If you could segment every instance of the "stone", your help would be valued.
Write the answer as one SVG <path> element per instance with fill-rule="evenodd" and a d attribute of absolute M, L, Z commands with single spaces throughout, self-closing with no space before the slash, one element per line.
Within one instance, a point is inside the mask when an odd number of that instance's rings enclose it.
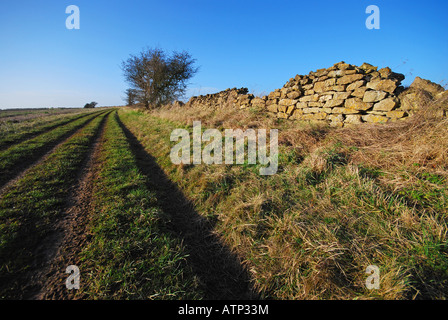
<path fill-rule="evenodd" d="M 287 94 L 287 98 L 292 99 L 296 99 L 301 96 L 301 93 L 297 91 L 292 91 L 294 92 L 291 92 Z"/>
<path fill-rule="evenodd" d="M 344 122 L 344 117 L 342 114 L 336 115 L 334 115 L 330 114 L 327 118 L 330 122 L 330 126 L 333 127 L 338 127 L 340 128 L 344 126 L 343 120 Z"/>
<path fill-rule="evenodd" d="M 319 69 L 315 71 L 315 76 L 319 77 L 326 76 L 328 73 L 327 69 L 323 68 L 325 69 Z"/>
<path fill-rule="evenodd" d="M 297 108 L 301 109 L 306 108 L 308 107 L 308 103 L 306 102 L 299 102 L 296 104 L 296 108 Z"/>
<path fill-rule="evenodd" d="M 345 123 L 354 124 L 359 124 L 363 122 L 361 119 L 361 115 L 356 115 L 356 114 L 354 115 L 348 115 L 346 116 L 344 121 Z"/>
<path fill-rule="evenodd" d="M 438 94 L 444 91 L 445 91 L 443 87 L 435 83 L 428 80 L 423 79 L 419 77 L 416 77 L 412 84 L 410 86 L 411 89 L 418 89 L 423 90 L 429 93 L 434 97 Z"/>
<path fill-rule="evenodd" d="M 279 105 L 289 106 L 292 105 L 296 104 L 299 101 L 295 99 L 282 99 L 279 101 Z"/>
<path fill-rule="evenodd" d="M 343 61 L 340 62 L 334 65 L 336 67 L 340 70 L 345 70 L 350 68 L 350 65 L 346 63 Z"/>
<path fill-rule="evenodd" d="M 333 121 L 329 123 L 330 127 L 337 128 L 342 128 L 344 125 L 345 124 L 341 121 Z"/>
<path fill-rule="evenodd" d="M 336 81 L 338 81 L 334 78 L 331 78 L 324 81 L 326 87 L 330 87 L 336 85 Z"/>
<path fill-rule="evenodd" d="M 364 85 L 365 84 L 365 80 L 360 80 L 356 81 L 347 86 L 346 90 L 349 91 L 355 90 L 356 89 Z"/>
<path fill-rule="evenodd" d="M 362 87 L 355 89 L 351 94 L 351 96 L 355 97 L 360 98 L 362 99 L 367 89 L 366 87 Z"/>
<path fill-rule="evenodd" d="M 390 118 L 395 119 L 403 118 L 405 116 L 405 112 L 403 111 L 398 111 L 394 110 L 396 111 L 390 111 L 386 112 L 386 116 Z"/>
<path fill-rule="evenodd" d="M 325 120 L 327 118 L 327 114 L 323 112 L 319 112 L 321 113 L 316 113 L 304 114 L 302 117 L 303 120 Z"/>
<path fill-rule="evenodd" d="M 448 90 L 445 90 L 445 91 L 438 93 L 435 98 L 436 99 L 440 100 L 448 98 Z"/>
<path fill-rule="evenodd" d="M 270 105 L 269 105 L 266 107 L 269 112 L 273 112 L 274 113 L 278 112 L 278 105 L 276 104 L 272 104 Z"/>
<path fill-rule="evenodd" d="M 386 123 L 390 120 L 387 117 L 378 115 L 369 114 L 367 115 L 363 115 L 362 118 L 363 121 L 371 123 Z"/>
<path fill-rule="evenodd" d="M 427 104 L 431 101 L 432 101 L 432 95 L 428 92 L 423 90 L 415 89 L 409 89 L 400 94 L 400 108 L 406 111 L 419 109 Z"/>
<path fill-rule="evenodd" d="M 305 90 L 311 90 L 312 89 L 314 85 L 312 84 L 308 84 L 301 87 Z"/>
<path fill-rule="evenodd" d="M 376 103 L 375 104 L 373 110 L 376 111 L 390 111 L 394 109 L 397 105 L 398 104 L 398 100 L 395 98 L 388 98 Z"/>
<path fill-rule="evenodd" d="M 388 67 L 384 67 L 386 68 L 379 69 L 378 71 L 381 77 L 381 78 L 386 79 L 390 78 L 388 77 L 392 74 L 392 70 Z"/>
<path fill-rule="evenodd" d="M 317 82 L 315 83 L 313 88 L 315 92 L 320 93 L 326 91 L 327 86 L 326 85 L 324 81 L 320 81 L 322 82 Z"/>
<path fill-rule="evenodd" d="M 302 110 L 304 114 L 312 113 L 316 113 L 321 112 L 321 108 L 317 107 L 312 107 L 303 109 Z"/>
<path fill-rule="evenodd" d="M 360 74 L 355 74 L 351 75 L 347 75 L 337 79 L 337 84 L 340 85 L 352 83 L 359 80 L 363 79 L 364 75 Z"/>
<path fill-rule="evenodd" d="M 381 77 L 379 72 L 377 71 L 375 71 L 371 73 L 366 75 L 365 79 L 369 82 L 370 81 L 377 81 L 381 80 Z"/>
<path fill-rule="evenodd" d="M 286 113 L 287 106 L 283 105 L 279 105 L 278 108 L 278 112 L 285 113 Z"/>
<path fill-rule="evenodd" d="M 300 98 L 299 99 L 300 102 L 307 102 L 314 101 L 318 101 L 319 97 L 318 93 L 310 96 L 304 96 Z"/>
<path fill-rule="evenodd" d="M 264 99 L 260 98 L 255 98 L 251 100 L 251 104 L 255 106 L 265 106 L 266 102 Z"/>
<path fill-rule="evenodd" d="M 286 88 L 284 88 L 280 89 L 281 95 L 280 97 L 282 98 L 286 98 L 288 93 L 292 91 L 292 89 L 288 87 Z"/>
<path fill-rule="evenodd" d="M 315 93 L 315 91 L 313 90 L 306 90 L 304 93 L 304 95 L 314 95 Z"/>
<path fill-rule="evenodd" d="M 310 107 L 315 107 L 322 108 L 324 104 L 323 102 L 315 101 L 311 101 L 313 102 L 309 102 L 308 105 Z"/>
<path fill-rule="evenodd" d="M 287 114 L 291 115 L 293 112 L 295 108 L 295 106 L 293 105 L 289 106 L 288 105 L 286 112 Z"/>
<path fill-rule="evenodd" d="M 332 110 L 334 114 L 356 114 L 360 113 L 360 110 L 353 109 L 349 108 L 341 107 L 336 107 L 332 109 Z"/>
<path fill-rule="evenodd" d="M 331 99 L 333 100 L 329 100 L 325 103 L 324 108 L 332 108 L 342 106 L 344 104 L 344 100 L 340 99 Z"/>
<path fill-rule="evenodd" d="M 319 101 L 322 102 L 323 102 L 333 99 L 333 95 L 331 94 L 323 94 L 325 95 L 321 95 L 319 98 Z"/>
<path fill-rule="evenodd" d="M 345 107 L 349 109 L 352 109 L 365 111 L 371 108 L 373 105 L 372 103 L 368 103 L 364 102 L 360 99 L 356 98 L 351 98 L 346 100 L 345 101 Z"/>
<path fill-rule="evenodd" d="M 340 77 L 344 75 L 344 71 L 342 70 L 333 70 L 335 71 L 331 71 L 328 73 L 328 77 L 333 78 Z"/>
<path fill-rule="evenodd" d="M 369 90 L 370 91 L 366 91 L 363 97 L 363 102 L 377 102 L 384 99 L 387 95 L 387 93 L 383 91 Z"/>
<path fill-rule="evenodd" d="M 368 74 L 377 70 L 377 67 L 374 66 L 365 62 L 358 68 L 363 69 L 365 73 Z"/>
<path fill-rule="evenodd" d="M 334 91 L 341 92 L 345 91 L 346 87 L 345 85 L 337 85 L 329 87 L 328 86 L 328 90 Z"/>
<path fill-rule="evenodd" d="M 333 98 L 333 99 L 338 100 L 344 100 L 348 99 L 349 95 L 350 96 L 352 92 L 348 91 L 350 92 L 338 92 L 334 93 Z"/>
<path fill-rule="evenodd" d="M 278 98 L 282 95 L 281 94 L 280 90 L 277 90 L 272 92 L 267 96 L 271 99 Z"/>
<path fill-rule="evenodd" d="M 352 70 L 345 70 L 343 71 L 344 75 L 350 75 L 358 73 L 358 71 L 354 69 L 350 69 Z"/>
<path fill-rule="evenodd" d="M 369 89 L 380 91 L 384 91 L 389 93 L 393 93 L 397 87 L 397 83 L 395 81 L 388 79 L 384 80 L 381 80 L 368 82 L 366 86 Z"/>
<path fill-rule="evenodd" d="M 311 81 L 308 77 L 306 77 L 302 79 L 298 82 L 303 86 L 304 85 L 305 85 L 309 84 Z"/>

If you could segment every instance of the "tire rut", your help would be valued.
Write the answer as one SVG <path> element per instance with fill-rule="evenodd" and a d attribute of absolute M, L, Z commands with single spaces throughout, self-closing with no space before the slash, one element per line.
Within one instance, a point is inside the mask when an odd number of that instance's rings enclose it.
<path fill-rule="evenodd" d="M 65 272 L 66 268 L 70 265 L 79 265 L 79 261 L 77 261 L 77 255 L 89 237 L 86 233 L 87 217 L 92 208 L 91 197 L 92 185 L 92 181 L 96 175 L 96 165 L 106 122 L 111 113 L 110 113 L 103 118 L 95 137 L 89 148 L 90 149 L 81 166 L 77 178 L 77 183 L 73 185 L 66 199 L 66 205 L 58 220 L 54 224 L 53 230 L 39 246 L 36 250 L 36 256 L 41 257 L 35 261 L 31 268 L 32 272 L 25 290 L 24 298 L 31 300 L 51 300 L 74 299 L 74 293 L 70 292 L 65 285 L 65 281 L 68 276 Z"/>

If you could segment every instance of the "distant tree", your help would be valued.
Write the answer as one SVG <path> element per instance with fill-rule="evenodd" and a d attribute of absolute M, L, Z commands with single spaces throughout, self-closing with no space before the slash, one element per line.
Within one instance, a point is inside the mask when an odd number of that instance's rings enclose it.
<path fill-rule="evenodd" d="M 167 103 L 170 103 L 184 95 L 187 87 L 187 82 L 199 70 L 194 65 L 195 61 L 188 52 L 174 52 L 168 56 L 161 48 L 145 49 L 137 55 L 131 55 L 127 60 L 122 62 L 122 68 L 125 79 L 131 85 L 131 89 L 135 90 L 137 101 L 143 104 L 145 108 L 155 108 Z"/>
<path fill-rule="evenodd" d="M 93 108 L 99 103 L 95 102 L 90 102 L 92 103 L 88 103 L 83 107 L 86 108 Z"/>
<path fill-rule="evenodd" d="M 127 106 L 132 106 L 136 104 L 138 97 L 138 90 L 129 88 L 125 92 L 126 96 L 124 99 L 125 102 Z"/>

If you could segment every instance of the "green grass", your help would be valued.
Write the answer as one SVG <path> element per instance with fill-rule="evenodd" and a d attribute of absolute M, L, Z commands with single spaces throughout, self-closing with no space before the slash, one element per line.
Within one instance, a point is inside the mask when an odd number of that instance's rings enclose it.
<path fill-rule="evenodd" d="M 89 299 L 200 299 L 202 295 L 191 269 L 186 263 L 186 254 L 180 241 L 170 235 L 165 225 L 166 218 L 159 207 L 154 193 L 146 187 L 146 177 L 140 173 L 128 142 L 114 115 L 108 119 L 101 148 L 100 163 L 93 188 L 94 210 L 89 226 L 90 241 L 81 253 L 83 281 L 87 286 L 81 288 L 79 295 L 85 295 Z"/>
<path fill-rule="evenodd" d="M 0 294 L 2 298 L 13 298 L 21 292 L 15 280 L 20 278 L 30 266 L 35 257 L 33 251 L 39 243 L 52 230 L 55 221 L 59 216 L 64 208 L 70 187 L 75 183 L 82 163 L 88 153 L 89 147 L 98 131 L 101 122 L 105 116 L 104 112 L 100 115 L 95 115 L 93 120 L 84 128 L 55 150 L 46 160 L 32 168 L 25 176 L 14 184 L 2 196 L 0 204 L 0 256 L 2 257 L 0 269 L 1 285 Z"/>
<path fill-rule="evenodd" d="M 50 131 L 37 136 L 37 137 L 22 142 L 12 146 L 5 150 L 0 152 L 0 170 L 2 174 L 0 177 L 0 186 L 3 185 L 16 174 L 18 166 L 20 168 L 25 163 L 35 161 L 41 156 L 44 151 L 66 136 L 83 126 L 91 120 L 98 116 L 98 112 L 60 126 Z"/>

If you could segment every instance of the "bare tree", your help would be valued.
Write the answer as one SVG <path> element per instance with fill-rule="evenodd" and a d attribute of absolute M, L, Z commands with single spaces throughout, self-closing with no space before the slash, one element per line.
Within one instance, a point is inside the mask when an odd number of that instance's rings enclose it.
<path fill-rule="evenodd" d="M 124 99 L 125 102 L 127 106 L 131 106 L 135 105 L 137 101 L 138 92 L 136 89 L 132 89 L 130 88 L 125 91 L 126 96 Z"/>
<path fill-rule="evenodd" d="M 131 55 L 127 60 L 122 62 L 122 68 L 125 79 L 131 86 L 131 90 L 135 90 L 135 99 L 147 108 L 157 107 L 164 104 L 169 103 L 184 96 L 187 86 L 187 81 L 193 77 L 199 69 L 194 66 L 195 61 L 188 52 L 174 52 L 169 56 L 161 49 L 155 48 L 143 50 L 139 55 Z"/>

